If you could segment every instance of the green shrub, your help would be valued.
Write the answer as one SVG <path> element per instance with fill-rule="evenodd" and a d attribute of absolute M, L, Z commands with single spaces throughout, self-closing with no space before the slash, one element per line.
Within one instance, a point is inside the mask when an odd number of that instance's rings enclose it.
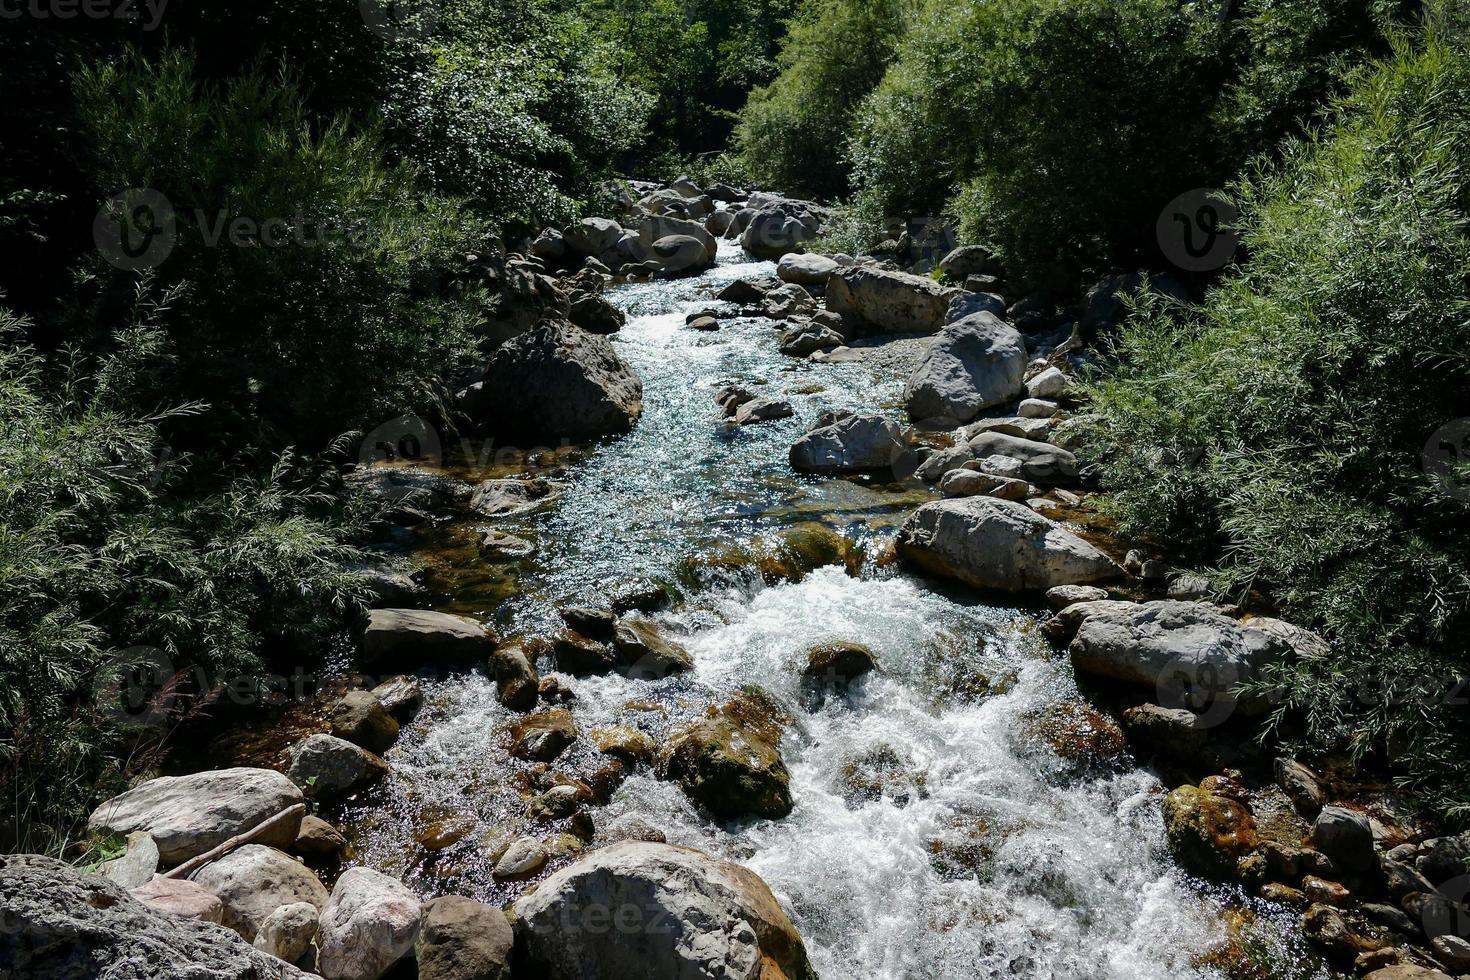
<path fill-rule="evenodd" d="M 0 825 L 7 848 L 59 850 L 84 816 L 98 782 L 113 786 L 131 766 L 145 766 L 167 731 L 120 729 L 107 701 L 106 669 L 135 647 L 154 647 L 178 670 L 200 665 L 211 680 L 256 668 L 265 658 L 315 650 L 364 602 L 364 583 L 347 568 L 361 557 L 347 539 L 357 522 L 299 459 L 239 460 L 231 472 L 197 472 L 193 457 L 170 454 L 164 441 L 170 426 L 208 410 L 200 403 L 161 409 L 137 401 L 156 386 L 150 376 L 172 361 L 168 340 L 154 322 L 168 314 L 162 305 L 146 307 L 141 321 L 117 331 L 112 352 L 97 360 L 73 353 L 51 366 L 18 337 L 28 325 L 0 309 L 0 734 L 0 791 L 7 801 Z"/>
<path fill-rule="evenodd" d="M 264 425 L 313 448 L 354 424 L 390 418 L 432 397 L 431 382 L 473 348 L 473 306 L 442 296 L 439 284 L 466 252 L 482 247 L 485 233 L 456 202 L 425 193 L 408 166 L 385 166 L 381 138 L 373 131 L 353 132 L 343 120 L 319 126 L 307 115 L 294 84 L 250 75 L 219 88 L 194 83 L 191 58 L 174 52 L 153 65 L 136 58 L 87 68 L 75 82 L 93 184 L 99 202 L 129 188 L 150 188 L 165 194 L 178 216 L 176 245 L 157 268 L 159 285 L 180 294 L 164 324 L 179 355 L 171 392 L 184 400 L 207 399 L 219 409 L 215 421 L 235 420 L 218 438 L 227 441 Z M 101 306 L 83 319 L 105 322 L 134 279 L 93 261 Z M 230 228 L 238 218 L 251 224 L 233 242 Z"/>
<path fill-rule="evenodd" d="M 742 114 L 735 138 L 751 172 L 760 183 L 793 192 L 834 198 L 848 192 L 849 170 L 841 151 L 851 127 L 854 109 L 878 85 L 895 54 L 902 27 L 904 0 L 815 0 L 801 7 L 791 25 L 780 55 L 781 73 L 770 85 L 754 90 Z"/>
<path fill-rule="evenodd" d="M 1464 43 L 1430 30 L 1417 48 L 1400 41 L 1392 58 L 1362 76 L 1324 131 L 1292 146 L 1279 167 L 1250 175 L 1237 194 L 1250 261 L 1183 318 L 1147 302 L 1121 333 L 1112 374 L 1096 386 L 1093 454 L 1103 465 L 1110 502 L 1126 533 L 1158 535 L 1196 562 L 1217 564 L 1220 580 L 1237 594 L 1262 587 L 1295 619 L 1323 630 L 1333 643 L 1333 656 L 1290 668 L 1286 708 L 1304 712 L 1316 739 L 1347 742 L 1359 753 L 1385 749 L 1401 756 L 1423 800 L 1447 810 L 1467 806 L 1462 767 L 1470 729 L 1457 701 L 1413 695 L 1417 679 L 1463 677 L 1470 615 L 1470 545 L 1463 533 L 1470 504 L 1426 474 L 1420 455 L 1442 424 L 1470 415 L 1470 181 L 1470 56 Z M 1399 698 L 1363 698 L 1363 682 L 1398 688 Z M 1445 679 L 1437 695 L 1455 692 Z"/>

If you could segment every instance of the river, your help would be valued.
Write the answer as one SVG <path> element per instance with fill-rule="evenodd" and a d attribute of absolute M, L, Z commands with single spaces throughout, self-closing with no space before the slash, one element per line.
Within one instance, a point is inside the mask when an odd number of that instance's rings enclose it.
<path fill-rule="evenodd" d="M 758 684 L 795 718 L 782 744 L 796 807 L 786 819 L 719 825 L 702 816 L 675 787 L 640 771 L 594 814 L 600 827 L 634 815 L 679 842 L 740 861 L 760 874 L 789 908 L 823 977 L 835 980 L 939 980 L 1010 976 L 1117 980 L 1321 975 L 1288 927 L 1234 894 L 1192 882 L 1171 863 L 1164 841 L 1159 779 L 1127 760 L 1075 757 L 1048 735 L 1090 717 L 1066 666 L 1037 635 L 1037 610 L 984 605 L 970 595 L 949 593 L 877 560 L 897 521 L 929 495 L 922 487 L 797 477 L 786 463 L 790 443 L 824 410 L 873 407 L 899 416 L 903 377 L 886 357 L 855 364 L 810 364 L 781 356 L 769 320 L 724 320 L 718 333 L 692 331 L 683 322 L 726 282 L 775 270 L 725 245 L 717 267 L 698 278 L 622 286 L 609 294 L 629 319 L 613 343 L 645 380 L 645 414 L 633 434 L 592 449 L 544 453 L 531 462 L 563 492 L 539 513 L 493 525 L 537 540 L 537 557 L 488 571 L 468 543 L 489 522 L 469 517 L 418 538 L 445 609 L 494 618 L 506 632 L 550 629 L 556 603 L 594 603 L 616 584 L 641 575 L 683 584 L 685 602 L 657 619 L 696 659 L 693 674 L 657 681 L 560 677 L 577 694 L 573 710 L 581 730 L 612 724 L 634 725 L 657 739 L 742 688 Z M 429 681 L 425 708 L 388 754 L 394 775 L 343 816 L 361 861 L 399 876 L 426 894 L 453 892 L 505 904 L 524 886 L 496 884 L 483 851 L 497 840 L 529 832 L 524 797 L 537 775 L 503 751 L 511 714 L 497 703 L 492 678 L 472 672 Z M 869 557 L 858 576 L 828 566 L 796 582 L 768 586 L 749 574 L 690 576 L 698 561 L 810 520 L 839 530 L 861 544 Z M 825 641 L 859 641 L 878 653 L 881 669 L 844 697 L 815 698 L 799 684 L 805 651 Z M 714 392 L 730 381 L 794 403 L 796 418 L 731 431 L 718 424 Z M 581 743 L 553 766 L 575 774 L 594 764 L 596 753 Z M 520 463 L 473 471 L 474 477 L 527 471 Z"/>

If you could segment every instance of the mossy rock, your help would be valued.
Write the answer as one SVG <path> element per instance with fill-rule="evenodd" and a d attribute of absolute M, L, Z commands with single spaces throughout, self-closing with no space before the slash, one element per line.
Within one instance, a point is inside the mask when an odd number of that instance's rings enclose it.
<path fill-rule="evenodd" d="M 1251 813 L 1238 802 L 1193 786 L 1182 786 L 1171 792 L 1164 802 L 1163 809 L 1167 839 L 1176 858 L 1187 870 L 1206 877 L 1221 880 L 1232 878 L 1236 873 L 1240 860 L 1259 846 L 1260 842 Z"/>
<path fill-rule="evenodd" d="M 779 540 L 758 550 L 757 566 L 768 582 L 786 581 L 797 582 L 816 569 L 834 565 L 842 567 L 848 574 L 858 574 L 863 562 L 863 550 L 855 541 L 830 528 L 817 522 L 805 522 L 791 527 L 780 533 Z"/>
<path fill-rule="evenodd" d="M 688 796 L 708 809 L 717 819 L 730 820 L 752 817 L 779 818 L 791 813 L 790 777 L 777 747 L 784 718 L 773 711 L 774 704 L 746 693 L 715 713 L 677 732 L 658 756 L 658 777 L 678 783 Z"/>

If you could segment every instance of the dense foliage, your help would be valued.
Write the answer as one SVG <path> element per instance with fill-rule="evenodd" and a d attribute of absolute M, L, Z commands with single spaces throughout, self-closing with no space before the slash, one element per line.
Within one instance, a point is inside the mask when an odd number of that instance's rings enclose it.
<path fill-rule="evenodd" d="M 1116 364 L 1096 388 L 1096 453 L 1104 462 L 1111 503 L 1127 532 L 1161 536 L 1194 560 L 1216 564 L 1221 586 L 1237 596 L 1256 586 L 1277 597 L 1292 618 L 1322 629 L 1335 643 L 1331 658 L 1294 665 L 1286 679 L 1287 707 L 1306 714 L 1318 745 L 1347 739 L 1359 753 L 1386 749 L 1399 757 L 1427 800 L 1446 809 L 1470 805 L 1460 773 L 1470 729 L 1457 679 L 1466 675 L 1466 630 L 1470 623 L 1470 546 L 1462 532 L 1470 512 L 1465 473 L 1456 467 L 1469 427 L 1440 428 L 1470 415 L 1470 174 L 1470 54 L 1464 40 L 1432 31 L 1422 43 L 1402 42 L 1392 59 L 1364 74 L 1321 133 L 1292 146 L 1280 167 L 1251 174 L 1237 189 L 1251 261 L 1213 290 L 1202 306 L 1185 314 L 1146 303 L 1120 336 Z"/>

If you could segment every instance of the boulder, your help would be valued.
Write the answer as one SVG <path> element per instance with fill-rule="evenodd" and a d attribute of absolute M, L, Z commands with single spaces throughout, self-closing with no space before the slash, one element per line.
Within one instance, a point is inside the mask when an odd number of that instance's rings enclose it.
<path fill-rule="evenodd" d="M 592 292 L 577 291 L 570 294 L 568 317 L 572 323 L 584 330 L 595 334 L 606 335 L 618 332 L 626 323 L 626 315 L 603 296 Z"/>
<path fill-rule="evenodd" d="M 1014 400 L 1023 391 L 1023 378 L 1027 360 L 1024 342 L 1015 329 L 989 313 L 980 313 L 944 327 L 925 353 L 908 381 L 904 394 L 907 411 L 911 419 L 947 429 L 969 422 L 985 409 Z"/>
<path fill-rule="evenodd" d="M 763 301 L 770 290 L 775 287 L 776 283 L 770 280 L 756 280 L 736 279 L 721 289 L 715 298 L 722 301 L 746 305 L 752 305 Z"/>
<path fill-rule="evenodd" d="M 475 486 L 470 501 L 470 507 L 479 514 L 495 518 L 517 517 L 531 514 L 560 495 L 560 487 L 542 479 L 511 479 L 488 479 Z"/>
<path fill-rule="evenodd" d="M 752 194 L 741 214 L 748 217 L 736 219 L 745 221 L 740 245 L 748 252 L 759 259 L 776 260 L 789 253 L 801 251 L 802 244 L 819 235 L 825 211 L 813 203 L 757 194 Z"/>
<path fill-rule="evenodd" d="M 1415 866 L 1420 873 L 1437 885 L 1453 879 L 1470 876 L 1470 833 L 1463 833 L 1459 835 L 1435 838 L 1424 841 L 1415 860 Z"/>
<path fill-rule="evenodd" d="M 175 866 L 253 828 L 303 800 L 301 792 L 285 775 L 268 769 L 232 768 L 150 780 L 100 805 L 90 816 L 87 828 L 94 833 L 127 835 L 139 830 L 148 834 L 156 844 L 162 866 Z M 287 848 L 295 839 L 300 820 L 289 820 L 276 825 L 259 842 Z"/>
<path fill-rule="evenodd" d="M 388 773 L 388 766 L 380 757 L 354 744 L 328 734 L 314 734 L 294 745 L 289 751 L 289 765 L 286 775 L 312 799 L 324 802 L 337 802 L 372 784 Z"/>
<path fill-rule="evenodd" d="M 1303 765 L 1288 757 L 1283 756 L 1274 760 L 1273 768 L 1276 782 L 1292 801 L 1297 813 L 1307 819 L 1315 819 L 1321 811 L 1325 802 L 1323 790 L 1315 775 Z"/>
<path fill-rule="evenodd" d="M 1001 319 L 1005 318 L 1007 309 L 1004 299 L 998 295 L 992 293 L 965 291 L 952 300 L 946 312 L 946 323 L 954 323 L 974 315 L 985 313 Z"/>
<path fill-rule="evenodd" d="M 375 753 L 383 753 L 397 740 L 400 725 L 373 694 L 364 690 L 353 690 L 344 695 L 331 709 L 330 718 L 332 727 L 331 734 Z"/>
<path fill-rule="evenodd" d="M 158 847 L 149 834 L 141 831 L 135 831 L 127 835 L 127 850 L 121 857 L 104 862 L 98 871 L 127 890 L 144 885 L 153 879 L 159 865 L 160 857 Z"/>
<path fill-rule="evenodd" d="M 878 657 L 868 648 L 860 644 L 843 643 L 839 644 L 824 644 L 809 651 L 803 674 L 807 679 L 846 682 L 878 669 Z"/>
<path fill-rule="evenodd" d="M 380 609 L 370 611 L 368 624 L 363 637 L 363 654 L 366 665 L 374 668 L 407 666 L 416 667 L 427 661 L 441 660 L 461 664 L 470 664 L 484 660 L 494 648 L 496 638 L 479 623 L 466 617 L 418 609 Z"/>
<path fill-rule="evenodd" d="M 422 907 L 418 898 L 401 882 L 366 867 L 355 867 L 343 873 L 322 912 L 318 940 L 318 970 L 325 980 L 376 980 L 412 951 L 418 934 Z"/>
<path fill-rule="evenodd" d="M 573 631 L 564 631 L 552 640 L 552 654 L 557 670 L 579 677 L 597 676 L 615 672 L 621 664 L 616 653 L 608 643 L 583 636 Z"/>
<path fill-rule="evenodd" d="M 829 278 L 826 297 L 828 309 L 856 322 L 864 323 L 879 331 L 932 333 L 944 326 L 950 305 L 959 294 L 957 289 L 942 286 L 931 278 L 883 270 L 867 266 L 855 266 L 840 269 Z"/>
<path fill-rule="evenodd" d="M 772 399 L 751 399 L 738 407 L 733 418 L 733 423 L 740 426 L 790 418 L 795 415 L 795 408 L 787 401 Z"/>
<path fill-rule="evenodd" d="M 898 557 L 928 573 L 957 580 L 976 588 L 1015 592 L 1049 589 L 1061 585 L 1087 584 L 1117 577 L 1122 571 L 1097 548 L 1024 505 L 987 496 L 938 501 L 920 507 L 903 526 L 897 540 Z"/>
<path fill-rule="evenodd" d="M 1077 585 L 1065 585 L 1055 587 L 1047 591 L 1045 596 L 1048 606 L 1054 611 L 1059 611 L 1077 603 L 1104 600 L 1108 599 L 1108 592 L 1104 589 L 1093 586 Z"/>
<path fill-rule="evenodd" d="M 1262 667 L 1286 658 L 1291 651 L 1280 639 L 1221 615 L 1214 607 L 1202 603 L 1162 600 L 1144 603 L 1086 602 L 1066 610 L 1079 621 L 1068 651 L 1076 671 L 1170 693 L 1176 699 L 1187 693 L 1199 696 L 1207 685 L 1214 704 L 1234 705 L 1233 687 L 1258 677 Z"/>
<path fill-rule="evenodd" d="M 1375 970 L 1365 976 L 1364 980 L 1452 980 L 1449 976 L 1438 970 L 1411 964 L 1395 964 Z"/>
<path fill-rule="evenodd" d="M 567 323 L 549 321 L 499 347 L 487 365 L 476 421 L 502 432 L 581 440 L 628 432 L 642 414 L 642 383 L 634 371 L 620 358 L 606 338 L 587 333 Z"/>
<path fill-rule="evenodd" d="M 372 689 L 372 694 L 394 718 L 403 721 L 412 717 L 423 704 L 423 694 L 421 685 L 415 677 L 401 675 L 388 678 Z"/>
<path fill-rule="evenodd" d="M 1168 275 L 1154 276 L 1146 280 L 1142 274 L 1123 274 L 1108 277 L 1100 281 L 1087 291 L 1079 326 L 1089 336 L 1117 325 L 1127 313 L 1125 297 L 1138 295 L 1146 289 L 1179 302 L 1188 303 L 1191 298 L 1188 289 Z"/>
<path fill-rule="evenodd" d="M 649 622 L 636 619 L 626 619 L 618 623 L 611 642 L 622 662 L 623 673 L 633 678 L 652 680 L 692 670 L 694 665 L 693 658 L 683 646 L 662 636 L 656 626 Z"/>
<path fill-rule="evenodd" d="M 516 940 L 534 969 L 551 977 L 584 980 L 680 980 L 715 976 L 727 980 L 817 980 L 800 936 L 763 881 L 750 870 L 688 848 L 640 841 L 626 841 L 596 850 L 548 878 L 514 905 Z"/>
<path fill-rule="evenodd" d="M 254 947 L 288 963 L 296 963 L 307 953 L 317 932 L 320 910 L 314 905 L 305 901 L 282 906 L 268 915 L 260 925 L 254 940 Z"/>
<path fill-rule="evenodd" d="M 524 718 L 512 726 L 511 755 L 522 760 L 546 762 L 552 761 L 568 748 L 578 738 L 578 731 L 569 711 L 562 709 L 554 709 Z"/>
<path fill-rule="evenodd" d="M 669 216 L 651 215 L 643 219 L 639 227 L 640 240 L 654 255 L 658 255 L 657 242 L 672 237 L 693 239 L 699 243 L 701 251 L 697 257 L 690 253 L 690 267 L 698 266 L 707 268 L 715 263 L 718 252 L 718 240 L 699 222 Z"/>
<path fill-rule="evenodd" d="M 506 915 L 499 909 L 460 896 L 445 896 L 431 900 L 423 906 L 421 922 L 415 946 L 419 980 L 510 980 L 513 933 Z"/>
<path fill-rule="evenodd" d="M 532 710 L 537 702 L 540 679 L 534 665 L 534 657 L 527 649 L 523 640 L 509 640 L 497 646 L 491 658 L 491 665 L 495 676 L 498 698 L 503 705 L 513 711 L 523 712 Z"/>
<path fill-rule="evenodd" d="M 236 931 L 248 941 L 254 941 L 261 926 L 280 907 L 304 902 L 319 910 L 328 902 L 328 891 L 313 871 L 280 850 L 256 844 L 247 844 L 192 872 L 190 880 L 206 888 L 220 899 L 223 909 L 222 924 Z"/>
<path fill-rule="evenodd" d="M 1021 501 L 1030 495 L 1032 488 L 1025 481 L 1008 478 L 966 469 L 949 471 L 940 481 L 939 489 L 946 498 L 959 498 L 981 496 L 989 496 L 1012 501 Z"/>
<path fill-rule="evenodd" d="M 1028 399 L 1054 399 L 1067 393 L 1071 387 L 1071 380 L 1059 368 L 1049 367 L 1025 383 Z"/>
<path fill-rule="evenodd" d="M 967 443 L 949 448 L 934 451 L 921 462 L 914 474 L 927 483 L 938 483 L 946 474 L 974 460 L 974 455 Z"/>
<path fill-rule="evenodd" d="M 585 636 L 599 639 L 610 640 L 617 623 L 617 615 L 608 609 L 585 606 L 570 606 L 558 608 L 558 614 L 569 628 Z"/>
<path fill-rule="evenodd" d="M 213 892 L 192 881 L 157 876 L 147 883 L 129 890 L 130 895 L 149 909 L 185 919 L 216 924 L 221 924 L 223 916 L 223 904 Z"/>
<path fill-rule="evenodd" d="M 309 861 L 328 864 L 339 862 L 348 849 L 346 838 L 331 824 L 316 815 L 309 815 L 303 818 L 299 834 L 291 849 L 296 854 Z"/>
<path fill-rule="evenodd" d="M 895 423 L 878 414 L 848 415 L 835 420 L 823 419 L 792 446 L 789 455 L 791 466 L 798 471 L 826 475 L 890 469 L 903 460 L 909 451 L 904 431 Z"/>
<path fill-rule="evenodd" d="M 1055 417 L 1060 411 L 1058 404 L 1052 401 L 1042 399 L 1026 398 L 1019 403 L 1017 409 L 1017 415 L 1023 418 L 1035 418 L 1050 419 Z"/>
<path fill-rule="evenodd" d="M 9 977 L 42 980 L 198 980 L 218 978 L 245 980 L 306 980 L 304 973 L 255 949 L 234 932 L 194 916 L 173 914 L 174 908 L 198 908 L 200 887 L 163 878 L 168 887 L 142 886 L 149 896 L 140 899 L 101 875 L 86 874 L 61 861 L 34 855 L 0 855 L 0 971 Z M 165 896 L 195 895 L 189 903 L 176 903 Z"/>
<path fill-rule="evenodd" d="M 969 245 L 955 248 L 939 261 L 939 269 L 950 278 L 961 282 L 972 276 L 996 276 L 1002 272 L 1000 264 L 990 252 L 982 246 Z"/>
<path fill-rule="evenodd" d="M 1081 470 L 1077 458 L 1071 452 L 1051 444 L 994 431 L 981 431 L 970 440 L 970 449 L 978 459 L 999 456 L 1014 459 L 1021 463 L 1020 475 L 1031 482 L 1051 486 L 1075 483 Z"/>
<path fill-rule="evenodd" d="M 611 219 L 595 217 L 588 217 L 566 230 L 563 238 L 565 247 L 581 255 L 601 258 L 606 255 L 613 254 L 627 233 L 619 223 Z"/>
<path fill-rule="evenodd" d="M 1194 786 L 1183 786 L 1171 792 L 1164 802 L 1163 812 L 1167 839 L 1175 856 L 1185 868 L 1203 876 L 1222 880 L 1234 877 L 1239 860 L 1259 845 L 1259 841 L 1252 816 L 1240 803 L 1226 797 L 1213 794 Z"/>
<path fill-rule="evenodd" d="M 530 248 L 531 254 L 549 263 L 554 263 L 561 259 L 566 254 L 567 246 L 564 235 L 558 229 L 546 228 L 532 242 Z"/>
<path fill-rule="evenodd" d="M 716 182 L 708 187 L 706 192 L 712 199 L 725 203 L 733 203 L 745 200 L 749 196 L 747 192 L 722 182 Z"/>
<path fill-rule="evenodd" d="M 1201 725 L 1199 716 L 1183 708 L 1168 708 L 1153 704 L 1143 704 L 1126 709 L 1123 718 L 1124 727 L 1131 739 L 1142 743 L 1149 749 L 1183 762 L 1196 761 L 1205 747 L 1208 737 L 1208 729 Z"/>
<path fill-rule="evenodd" d="M 670 235 L 655 240 L 651 245 L 652 254 L 660 266 L 662 272 L 674 275 L 692 275 L 709 268 L 713 261 L 709 257 L 708 250 L 700 239 L 687 235 Z"/>
<path fill-rule="evenodd" d="M 534 838 L 522 837 L 512 842 L 495 863 L 491 872 L 497 881 L 522 881 L 535 876 L 547 863 L 548 855 L 544 846 Z"/>
<path fill-rule="evenodd" d="M 845 342 L 843 337 L 828 327 L 806 320 L 786 332 L 780 337 L 779 350 L 787 356 L 806 357 L 818 351 L 829 350 L 842 346 Z"/>
<path fill-rule="evenodd" d="M 1341 867 L 1357 872 L 1362 872 L 1377 868 L 1378 862 L 1371 824 L 1366 814 L 1336 806 L 1326 806 L 1320 811 L 1313 824 L 1310 837 L 1313 847 L 1325 854 Z"/>
<path fill-rule="evenodd" d="M 785 283 L 774 287 L 766 293 L 761 305 L 761 314 L 771 319 L 782 320 L 814 314 L 816 310 L 816 302 L 806 288 L 794 283 Z"/>
<path fill-rule="evenodd" d="M 791 253 L 781 257 L 778 264 L 777 276 L 783 281 L 800 285 L 824 288 L 832 275 L 838 270 L 839 266 L 834 260 L 823 255 L 813 254 Z"/>
<path fill-rule="evenodd" d="M 762 732 L 726 711 L 714 717 L 703 719 L 675 733 L 660 752 L 657 768 L 658 777 L 677 783 L 687 796 L 706 807 L 718 820 L 734 820 L 755 817 L 773 819 L 786 816 L 792 809 L 789 774 L 774 743 Z"/>

